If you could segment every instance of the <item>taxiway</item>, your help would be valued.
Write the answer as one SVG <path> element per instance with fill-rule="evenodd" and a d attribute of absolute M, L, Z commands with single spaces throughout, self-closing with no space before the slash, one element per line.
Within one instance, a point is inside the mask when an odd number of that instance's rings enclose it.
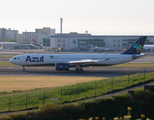
<path fill-rule="evenodd" d="M 26 71 L 22 71 L 22 67 L 0 67 L 0 76 L 69 76 L 88 77 L 115 77 L 127 75 L 128 73 L 132 74 L 139 73 L 143 73 L 144 71 L 144 69 L 142 68 L 84 68 L 84 72 L 76 72 L 73 67 L 72 69 L 71 67 L 70 71 L 55 71 L 55 67 L 26 67 Z M 146 68 L 145 71 L 148 72 L 154 72 L 154 68 Z"/>

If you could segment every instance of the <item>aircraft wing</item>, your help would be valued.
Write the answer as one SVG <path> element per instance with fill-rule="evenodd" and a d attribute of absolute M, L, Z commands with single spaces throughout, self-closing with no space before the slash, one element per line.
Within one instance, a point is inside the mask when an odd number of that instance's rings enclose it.
<path fill-rule="evenodd" d="M 77 61 L 70 61 L 69 64 L 90 64 L 95 63 L 101 61 L 107 61 L 111 58 L 108 58 L 104 60 L 92 60 L 90 59 Z"/>

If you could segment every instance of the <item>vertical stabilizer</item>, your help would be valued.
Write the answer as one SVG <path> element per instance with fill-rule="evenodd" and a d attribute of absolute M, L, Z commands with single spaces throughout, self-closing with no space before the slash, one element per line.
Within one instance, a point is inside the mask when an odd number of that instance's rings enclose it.
<path fill-rule="evenodd" d="M 33 38 L 32 40 L 34 45 L 38 47 L 43 48 L 43 45 L 39 43 Z"/>
<path fill-rule="evenodd" d="M 147 38 L 147 36 L 141 36 L 129 49 L 122 53 L 123 54 L 140 54 L 142 51 L 144 45 Z"/>
<path fill-rule="evenodd" d="M 1 49 L 5 49 L 4 48 L 5 43 L 3 43 L 1 47 Z"/>

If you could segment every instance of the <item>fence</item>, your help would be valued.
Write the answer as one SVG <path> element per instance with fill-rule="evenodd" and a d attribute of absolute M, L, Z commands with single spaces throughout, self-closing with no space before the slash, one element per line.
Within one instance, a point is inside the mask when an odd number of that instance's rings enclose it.
<path fill-rule="evenodd" d="M 0 112 L 9 111 L 13 111 L 26 109 L 35 108 L 39 107 L 40 105 L 44 106 L 46 102 L 47 103 L 50 103 L 61 104 L 70 102 L 75 101 L 83 100 L 89 98 L 93 98 L 97 96 L 103 95 L 108 93 L 112 93 L 116 91 L 124 89 L 128 89 L 133 86 L 136 85 L 140 84 L 144 84 L 146 81 L 151 80 L 154 75 L 154 73 L 146 73 L 145 75 L 145 71 L 144 69 L 144 74 L 138 74 L 132 75 L 128 73 L 128 75 L 126 76 L 117 77 L 104 80 L 93 81 L 86 83 L 82 83 L 74 85 L 68 86 L 59 87 L 43 90 L 37 90 L 29 92 L 18 93 L 9 95 L 1 95 L 0 98 Z"/>

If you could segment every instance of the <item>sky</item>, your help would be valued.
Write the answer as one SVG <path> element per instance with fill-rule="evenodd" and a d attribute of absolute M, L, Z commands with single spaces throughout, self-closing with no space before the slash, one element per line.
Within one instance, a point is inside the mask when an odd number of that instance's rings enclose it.
<path fill-rule="evenodd" d="M 149 35 L 154 35 L 154 0 L 0 0 L 0 28 L 9 28 L 17 30 L 21 33 L 26 31 L 29 32 L 34 32 L 36 28 L 50 27 L 52 29 L 56 29 L 56 33 L 60 33 L 60 18 L 63 18 L 63 33 L 76 32 L 81 33 L 85 33 L 86 29 L 90 34 L 97 35 L 101 35 L 108 34 L 106 35 L 119 34 L 132 34 L 138 35 L 142 34 Z"/>

